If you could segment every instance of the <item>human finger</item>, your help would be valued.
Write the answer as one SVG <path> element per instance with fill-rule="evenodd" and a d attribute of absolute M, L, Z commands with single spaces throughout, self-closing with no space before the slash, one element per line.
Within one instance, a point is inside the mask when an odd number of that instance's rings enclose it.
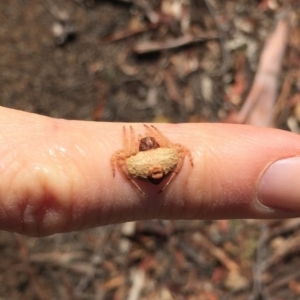
<path fill-rule="evenodd" d="M 113 153 L 122 147 L 122 136 L 123 124 L 59 120 L 4 108 L 0 108 L 0 166 L 2 173 L 2 179 L 0 183 L 0 229 L 31 235 L 45 235 L 134 220 L 155 218 L 178 219 L 261 218 L 295 217 L 300 215 L 300 206 L 298 202 L 300 191 L 295 183 L 300 173 L 297 161 L 300 154 L 300 139 L 297 135 L 273 129 L 263 129 L 240 125 L 208 124 L 156 124 L 158 130 L 173 143 L 178 143 L 190 150 L 193 161 L 193 167 L 186 158 L 182 167 L 168 187 L 160 194 L 161 186 L 156 186 L 148 182 L 137 181 L 145 196 L 118 170 L 113 178 L 110 160 Z M 143 124 L 132 124 L 135 134 L 145 133 Z"/>

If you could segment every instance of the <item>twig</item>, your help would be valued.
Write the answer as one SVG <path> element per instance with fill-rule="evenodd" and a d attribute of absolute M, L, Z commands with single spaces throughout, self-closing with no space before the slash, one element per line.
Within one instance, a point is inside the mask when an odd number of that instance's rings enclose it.
<path fill-rule="evenodd" d="M 214 257 L 221 263 L 222 263 L 225 268 L 230 272 L 235 272 L 240 271 L 240 269 L 239 265 L 227 256 L 227 255 L 221 248 L 217 247 L 204 236 L 199 233 L 199 235 L 197 235 L 197 242 L 204 248 Z"/>
<path fill-rule="evenodd" d="M 164 42 L 144 42 L 136 44 L 132 49 L 136 54 L 146 54 L 160 51 L 173 49 L 185 46 L 196 43 L 202 42 L 213 39 L 217 39 L 218 35 L 214 32 L 209 32 L 198 36 L 184 35 L 184 36 Z"/>
<path fill-rule="evenodd" d="M 120 41 L 130 37 L 132 37 L 139 34 L 144 33 L 148 31 L 156 29 L 158 26 L 158 24 L 150 24 L 150 25 L 146 27 L 133 30 L 127 30 L 118 32 L 103 38 L 101 41 L 103 43 L 110 43 Z"/>
<path fill-rule="evenodd" d="M 145 276 L 145 272 L 142 270 L 136 269 L 138 270 L 133 270 L 131 276 L 132 280 L 132 284 L 127 300 L 136 300 L 140 299 L 140 294 L 144 284 Z"/>
<path fill-rule="evenodd" d="M 25 240 L 21 235 L 15 234 L 15 237 L 18 244 L 19 250 L 19 256 L 21 261 L 28 276 L 28 279 L 33 290 L 38 300 L 46 300 L 48 299 L 45 292 L 40 286 L 37 280 L 36 275 L 32 267 L 29 262 L 30 260 L 30 256 Z"/>
<path fill-rule="evenodd" d="M 229 59 L 229 55 L 227 49 L 226 51 L 225 42 L 225 37 L 224 32 L 221 27 L 217 19 L 216 12 L 212 5 L 211 6 L 210 0 L 204 0 L 205 4 L 206 4 L 207 8 L 213 19 L 217 29 L 219 37 L 221 51 L 222 53 L 222 64 L 220 70 L 221 70 L 221 74 L 223 74 L 227 71 Z"/>
<path fill-rule="evenodd" d="M 199 254 L 195 252 L 192 248 L 187 245 L 186 243 L 179 239 L 178 242 L 178 246 L 184 253 L 186 257 L 192 261 L 203 271 L 204 271 L 208 272 L 209 270 L 208 266 L 206 265 L 204 261 L 203 261 L 199 258 Z"/>
<path fill-rule="evenodd" d="M 274 119 L 276 120 L 280 115 L 286 103 L 288 96 L 290 93 L 292 86 L 293 82 L 299 78 L 300 74 L 299 70 L 292 70 L 287 73 L 282 86 L 281 92 L 279 96 L 278 100 L 275 106 L 274 113 Z"/>
<path fill-rule="evenodd" d="M 253 300 L 260 299 L 259 297 L 263 295 L 266 296 L 264 291 L 262 278 L 263 276 L 263 272 L 265 269 L 264 256 L 264 252 L 266 244 L 266 242 L 269 236 L 269 232 L 268 228 L 266 224 L 261 224 L 260 233 L 256 254 L 256 258 L 254 267 L 253 268 L 253 285 L 252 294 L 249 300 Z M 263 298 L 267 300 L 267 297 Z"/>
<path fill-rule="evenodd" d="M 278 79 L 282 61 L 288 39 L 289 25 L 288 14 L 282 16 L 277 25 L 275 30 L 264 47 L 260 60 L 258 69 L 251 89 L 248 96 L 239 113 L 238 113 L 228 117 L 227 122 L 240 123 L 245 123 L 258 126 L 266 127 L 271 126 L 274 119 L 274 105 L 277 98 Z"/>
<path fill-rule="evenodd" d="M 298 270 L 286 276 L 280 280 L 277 281 L 271 284 L 267 289 L 268 293 L 271 294 L 275 294 L 277 289 L 282 289 L 283 286 L 285 286 L 293 280 L 296 280 L 299 276 L 300 278 L 300 270 Z"/>
<path fill-rule="evenodd" d="M 164 72 L 164 80 L 167 91 L 171 99 L 177 103 L 180 103 L 182 96 L 179 91 L 175 82 L 175 81 L 174 77 L 170 74 L 170 71 L 166 70 Z"/>
<path fill-rule="evenodd" d="M 275 237 L 280 236 L 286 235 L 286 234 L 296 230 L 300 228 L 300 219 L 288 219 L 283 223 L 281 222 L 279 227 L 278 228 L 274 228 L 270 233 L 267 238 L 266 243 L 268 242 Z"/>
<path fill-rule="evenodd" d="M 208 251 L 209 254 L 216 258 L 219 262 L 223 264 L 226 269 L 230 272 L 237 272 L 241 271 L 239 265 L 229 258 L 225 252 L 221 249 L 217 247 L 211 242 L 203 235 L 198 232 L 197 235 L 197 243 L 203 248 Z M 203 262 L 200 261 L 198 255 L 196 254 L 181 241 L 179 241 L 178 244 L 183 251 L 191 258 L 202 267 L 203 267 Z"/>
<path fill-rule="evenodd" d="M 266 267 L 270 268 L 270 267 L 275 265 L 280 261 L 281 261 L 286 257 L 294 253 L 299 253 L 300 249 L 300 236 L 296 236 L 291 238 L 285 240 L 285 241 L 274 253 L 266 262 Z"/>

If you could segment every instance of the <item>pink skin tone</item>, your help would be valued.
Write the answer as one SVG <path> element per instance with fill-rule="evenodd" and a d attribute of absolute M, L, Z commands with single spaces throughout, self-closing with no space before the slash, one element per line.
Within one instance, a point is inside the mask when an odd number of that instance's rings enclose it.
<path fill-rule="evenodd" d="M 59 120 L 0 107 L 0 166 L 1 170 L 0 193 L 0 229 L 35 236 L 40 236 L 110 224 L 135 220 L 156 218 L 173 219 L 265 218 L 300 217 L 300 190 L 298 182 L 300 170 L 300 137 L 294 134 L 274 129 L 265 129 L 242 125 L 210 124 L 156 124 L 157 128 L 174 143 L 179 143 L 190 149 L 193 159 L 193 168 L 185 158 L 183 167 L 165 191 L 158 193 L 164 182 L 156 186 L 148 182 L 137 182 L 147 196 L 143 196 L 119 171 L 113 178 L 110 161 L 112 154 L 117 150 L 122 148 L 122 129 L 125 124 Z M 144 134 L 143 124 L 131 124 L 137 134 Z M 276 161 L 280 162 L 271 166 Z"/>

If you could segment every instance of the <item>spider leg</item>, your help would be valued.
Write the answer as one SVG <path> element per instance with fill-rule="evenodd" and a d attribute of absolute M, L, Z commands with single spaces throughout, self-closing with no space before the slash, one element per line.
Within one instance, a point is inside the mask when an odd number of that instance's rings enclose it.
<path fill-rule="evenodd" d="M 183 160 L 186 154 L 187 155 L 189 159 L 190 163 L 192 167 L 194 166 L 193 161 L 193 160 L 190 150 L 188 149 L 184 146 L 180 144 L 176 143 L 175 145 L 175 149 L 176 148 L 179 155 L 179 157 L 183 155 Z"/>
<path fill-rule="evenodd" d="M 166 184 L 164 186 L 158 193 L 162 193 L 168 186 L 170 183 L 174 178 L 177 174 L 176 174 L 173 172 L 170 178 Z"/>
<path fill-rule="evenodd" d="M 144 126 L 150 135 L 154 135 L 153 136 L 157 141 L 161 147 L 165 147 L 169 148 L 173 147 L 173 143 L 164 136 L 156 127 L 152 125 L 148 126 L 149 125 L 144 124 Z"/>
<path fill-rule="evenodd" d="M 135 181 L 131 178 L 130 179 L 130 180 L 132 183 L 138 190 L 143 196 L 147 196 L 146 195 L 141 189 Z"/>
<path fill-rule="evenodd" d="M 181 169 L 183 165 L 184 159 L 184 152 L 182 153 L 177 153 L 179 154 L 178 158 L 178 162 L 176 166 L 171 175 L 171 176 L 168 181 L 165 185 L 158 193 L 160 193 L 164 191 L 169 185 L 171 182 L 179 172 Z"/>
<path fill-rule="evenodd" d="M 142 195 L 146 196 L 146 195 L 141 189 L 138 185 L 133 179 L 129 173 L 126 166 L 127 153 L 123 150 L 117 150 L 119 151 L 115 152 L 111 158 L 111 164 L 113 175 L 114 178 L 115 176 L 116 170 L 116 166 L 117 166 L 126 178 L 131 181 L 131 182 L 139 191 Z"/>
<path fill-rule="evenodd" d="M 164 142 L 167 147 L 172 147 L 174 144 L 166 137 L 158 130 L 155 126 L 151 125 L 152 129 L 156 132 L 157 136 L 159 136 Z"/>
<path fill-rule="evenodd" d="M 135 139 L 135 136 L 134 131 L 132 126 L 130 126 L 130 149 L 129 147 L 130 156 L 132 156 L 138 153 L 138 145 Z"/>
<path fill-rule="evenodd" d="M 159 193 L 163 192 L 166 188 L 171 182 L 174 178 L 180 171 L 183 165 L 185 157 L 185 155 L 187 155 L 191 164 L 192 168 L 193 166 L 193 161 L 192 156 L 190 152 L 187 148 L 180 144 L 175 144 L 175 148 L 177 149 L 178 155 L 178 162 L 170 178 L 166 184 L 159 192 Z"/>
<path fill-rule="evenodd" d="M 123 159 L 119 161 L 118 160 L 118 165 L 120 169 L 127 179 L 131 181 L 131 182 L 138 190 L 143 196 L 147 196 L 146 195 L 141 189 L 138 185 L 133 179 L 129 173 L 126 166 L 126 160 L 125 158 Z"/>
<path fill-rule="evenodd" d="M 126 128 L 127 127 L 123 126 L 123 149 L 116 151 L 111 158 L 111 167 L 112 165 L 113 176 L 115 176 L 116 165 L 117 163 L 120 159 L 124 159 L 130 156 L 130 146 L 127 134 Z"/>
<path fill-rule="evenodd" d="M 126 127 L 124 125 L 123 128 L 123 147 L 126 153 L 128 153 L 129 145 L 129 143 L 127 135 Z"/>
<path fill-rule="evenodd" d="M 111 164 L 113 175 L 114 178 L 115 176 L 116 168 L 116 164 L 117 165 L 119 160 L 124 158 L 122 157 L 125 157 L 125 153 L 124 150 L 119 150 L 117 151 L 112 155 L 111 160 Z"/>

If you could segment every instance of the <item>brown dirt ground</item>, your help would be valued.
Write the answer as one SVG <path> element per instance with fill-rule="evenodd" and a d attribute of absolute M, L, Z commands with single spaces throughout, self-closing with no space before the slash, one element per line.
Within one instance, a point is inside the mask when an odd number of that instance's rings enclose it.
<path fill-rule="evenodd" d="M 161 4 L 167 0 L 138 1 L 30 0 L 0 1 L 0 105 L 54 117 L 83 120 L 153 122 L 220 122 L 230 111 L 241 106 L 250 88 L 264 42 L 275 25 L 277 14 L 292 6 L 294 13 L 294 40 L 288 45 L 295 56 L 299 57 L 299 24 L 300 8 L 296 1 L 255 1 L 235 0 L 229 1 L 181 1 L 191 5 L 190 9 L 177 20 L 169 16 L 158 26 L 151 27 L 145 15 L 145 4 L 159 12 Z M 299 256 L 300 242 L 297 233 L 300 227 L 299 220 L 269 221 L 234 220 L 230 221 L 161 221 L 156 220 L 104 227 L 77 233 L 60 234 L 45 238 L 30 238 L 0 231 L 0 299 L 190 299 L 300 299 Z M 132 52 L 141 42 L 160 41 L 161 47 L 184 33 L 184 18 L 190 20 L 189 30 L 194 36 L 205 33 L 209 38 L 182 47 L 140 55 Z M 230 92 L 235 86 L 237 72 L 242 69 L 246 85 L 234 100 Z M 287 128 L 289 116 L 297 118 L 297 114 L 287 104 L 277 126 Z M 66 40 L 53 34 L 53 26 L 60 26 L 70 34 Z M 296 95 L 299 91 L 299 81 L 295 80 L 290 90 Z M 285 62 L 281 78 L 290 70 L 290 66 Z M 213 10 L 209 12 L 208 3 L 212 4 Z"/>

